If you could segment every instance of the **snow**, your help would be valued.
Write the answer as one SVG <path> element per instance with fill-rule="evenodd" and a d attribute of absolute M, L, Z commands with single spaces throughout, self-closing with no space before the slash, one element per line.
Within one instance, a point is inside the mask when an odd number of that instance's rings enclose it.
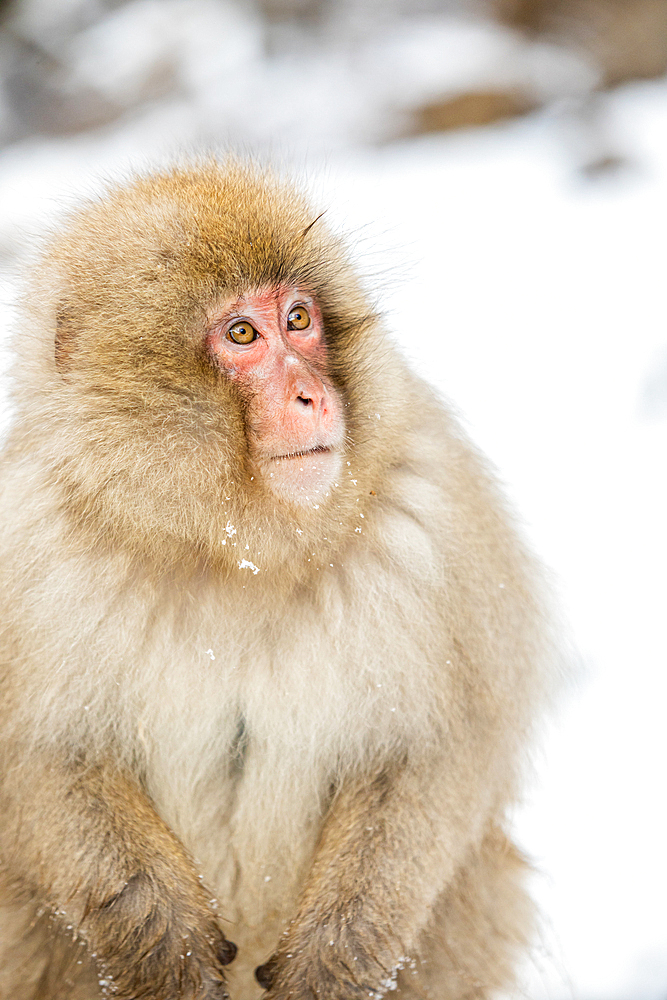
<path fill-rule="evenodd" d="M 664 770 L 667 753 L 665 656 L 667 455 L 667 390 L 664 280 L 667 149 L 667 86 L 663 83 L 629 89 L 613 101 L 620 134 L 633 132 L 635 163 L 623 174 L 593 183 L 578 179 L 558 157 L 553 125 L 543 117 L 473 135 L 425 140 L 358 160 L 331 189 L 345 192 L 352 225 L 370 217 L 391 225 L 391 242 L 413 260 L 409 277 L 387 283 L 389 323 L 418 368 L 457 403 L 475 439 L 496 463 L 537 549 L 554 569 L 586 677 L 550 738 L 530 804 L 517 819 L 519 837 L 543 874 L 535 886 L 545 917 L 545 952 L 527 971 L 526 996 L 591 1000 L 663 1000 L 667 992 L 667 940 Z"/>
<path fill-rule="evenodd" d="M 189 21 L 179 0 L 139 0 L 116 11 L 107 36 L 94 24 L 72 42 L 70 56 L 81 79 L 100 84 L 117 100 L 144 85 L 144 66 L 175 60 L 186 85 L 171 101 L 156 101 L 108 128 L 66 139 L 29 138 L 0 151 L 0 325 L 10 328 L 16 291 L 15 267 L 34 238 L 84 195 L 146 163 L 163 163 L 175 149 L 194 150 L 217 115 L 237 143 L 274 145 L 275 159 L 295 162 L 334 225 L 351 234 L 352 251 L 381 299 L 389 327 L 417 368 L 457 405 L 472 436 L 495 463 L 535 548 L 552 568 L 582 665 L 581 680 L 549 732 L 529 801 L 516 818 L 519 839 L 538 867 L 535 889 L 544 916 L 543 939 L 526 970 L 525 996 L 537 1000 L 665 1000 L 667 993 L 667 866 L 665 839 L 667 529 L 667 349 L 664 234 L 667 215 L 667 81 L 625 86 L 609 98 L 604 131 L 628 163 L 616 173 L 588 180 L 577 171 L 578 140 L 572 121 L 555 107 L 507 125 L 368 148 L 355 141 L 362 133 L 377 138 L 373 112 L 383 100 L 400 104 L 400 80 L 388 80 L 390 65 L 415 65 L 411 86 L 423 96 L 439 90 L 456 68 L 455 55 L 441 72 L 434 61 L 433 34 L 424 23 L 359 42 L 358 59 L 290 48 L 265 61 L 251 15 L 232 5 L 196 0 Z M 535 47 L 516 50 L 516 40 L 458 24 L 452 51 L 467 53 L 456 78 L 483 82 L 494 65 L 506 80 L 508 59 L 547 92 L 570 57 Z M 233 59 L 219 66 L 205 29 L 213 23 L 235 40 Z M 587 69 L 581 66 L 565 76 L 583 90 Z M 0 409 L 0 430 L 10 417 L 6 405 Z M 248 106 L 257 109 L 251 125 L 246 124 Z M 0 342 L 0 364 L 6 368 L 7 353 Z M 244 558 L 238 568 L 259 569 Z"/>
<path fill-rule="evenodd" d="M 250 561 L 243 558 L 238 564 L 239 569 L 250 569 L 255 576 L 260 571 L 258 567 Z"/>

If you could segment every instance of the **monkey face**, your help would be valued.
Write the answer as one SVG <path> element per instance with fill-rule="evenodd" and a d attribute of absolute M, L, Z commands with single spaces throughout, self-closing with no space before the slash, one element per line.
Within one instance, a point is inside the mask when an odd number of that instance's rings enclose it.
<path fill-rule="evenodd" d="M 28 353 L 21 381 L 25 388 L 25 416 L 46 454 L 44 466 L 69 518 L 88 531 L 86 544 L 108 545 L 174 567 L 197 561 L 238 574 L 239 551 L 264 572 L 308 573 L 313 551 L 338 545 L 342 536 L 359 537 L 370 497 L 382 490 L 382 477 L 394 460 L 403 424 L 397 400 L 406 397 L 408 379 L 347 257 L 346 249 L 297 191 L 261 172 L 231 163 L 169 172 L 139 180 L 82 209 L 48 249 L 25 305 L 39 338 L 39 365 Z M 48 440 L 38 433 L 48 425 Z"/>
<path fill-rule="evenodd" d="M 340 394 L 326 374 L 327 353 L 321 313 L 314 299 L 296 287 L 278 287 L 244 294 L 213 309 L 207 342 L 212 359 L 239 390 L 246 403 L 246 431 L 252 469 L 279 498 L 307 504 L 326 495 L 341 471 L 344 433 L 343 407 Z"/>

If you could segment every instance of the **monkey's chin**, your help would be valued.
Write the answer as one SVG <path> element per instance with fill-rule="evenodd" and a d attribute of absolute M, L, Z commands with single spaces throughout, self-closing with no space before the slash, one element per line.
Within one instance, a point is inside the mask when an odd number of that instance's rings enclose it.
<path fill-rule="evenodd" d="M 257 465 L 263 480 L 270 489 L 282 500 L 316 508 L 329 494 L 332 487 L 338 483 L 342 467 L 342 456 L 338 450 L 327 448 L 316 448 L 306 452 L 282 455 L 258 460 Z"/>

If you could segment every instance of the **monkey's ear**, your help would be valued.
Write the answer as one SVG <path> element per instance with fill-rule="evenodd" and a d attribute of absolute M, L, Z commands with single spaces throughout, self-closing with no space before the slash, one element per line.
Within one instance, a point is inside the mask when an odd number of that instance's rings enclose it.
<path fill-rule="evenodd" d="M 56 312 L 55 355 L 56 368 L 60 373 L 64 374 L 71 368 L 71 358 L 75 345 L 75 329 L 74 318 L 68 302 L 60 302 Z"/>

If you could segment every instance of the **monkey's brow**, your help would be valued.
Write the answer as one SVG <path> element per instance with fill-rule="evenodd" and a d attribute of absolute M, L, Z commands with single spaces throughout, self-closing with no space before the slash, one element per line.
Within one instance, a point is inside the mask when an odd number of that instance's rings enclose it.
<path fill-rule="evenodd" d="M 302 283 L 294 282 L 275 282 L 277 283 L 256 284 L 250 285 L 233 299 L 226 300 L 223 295 L 219 301 L 220 306 L 224 305 L 224 315 L 228 316 L 237 312 L 241 312 L 248 299 L 254 296 L 269 293 L 273 301 L 278 301 L 282 293 L 290 291 L 309 302 L 314 300 L 313 294 L 305 290 Z M 213 308 L 211 316 L 217 320 L 220 314 Z"/>

